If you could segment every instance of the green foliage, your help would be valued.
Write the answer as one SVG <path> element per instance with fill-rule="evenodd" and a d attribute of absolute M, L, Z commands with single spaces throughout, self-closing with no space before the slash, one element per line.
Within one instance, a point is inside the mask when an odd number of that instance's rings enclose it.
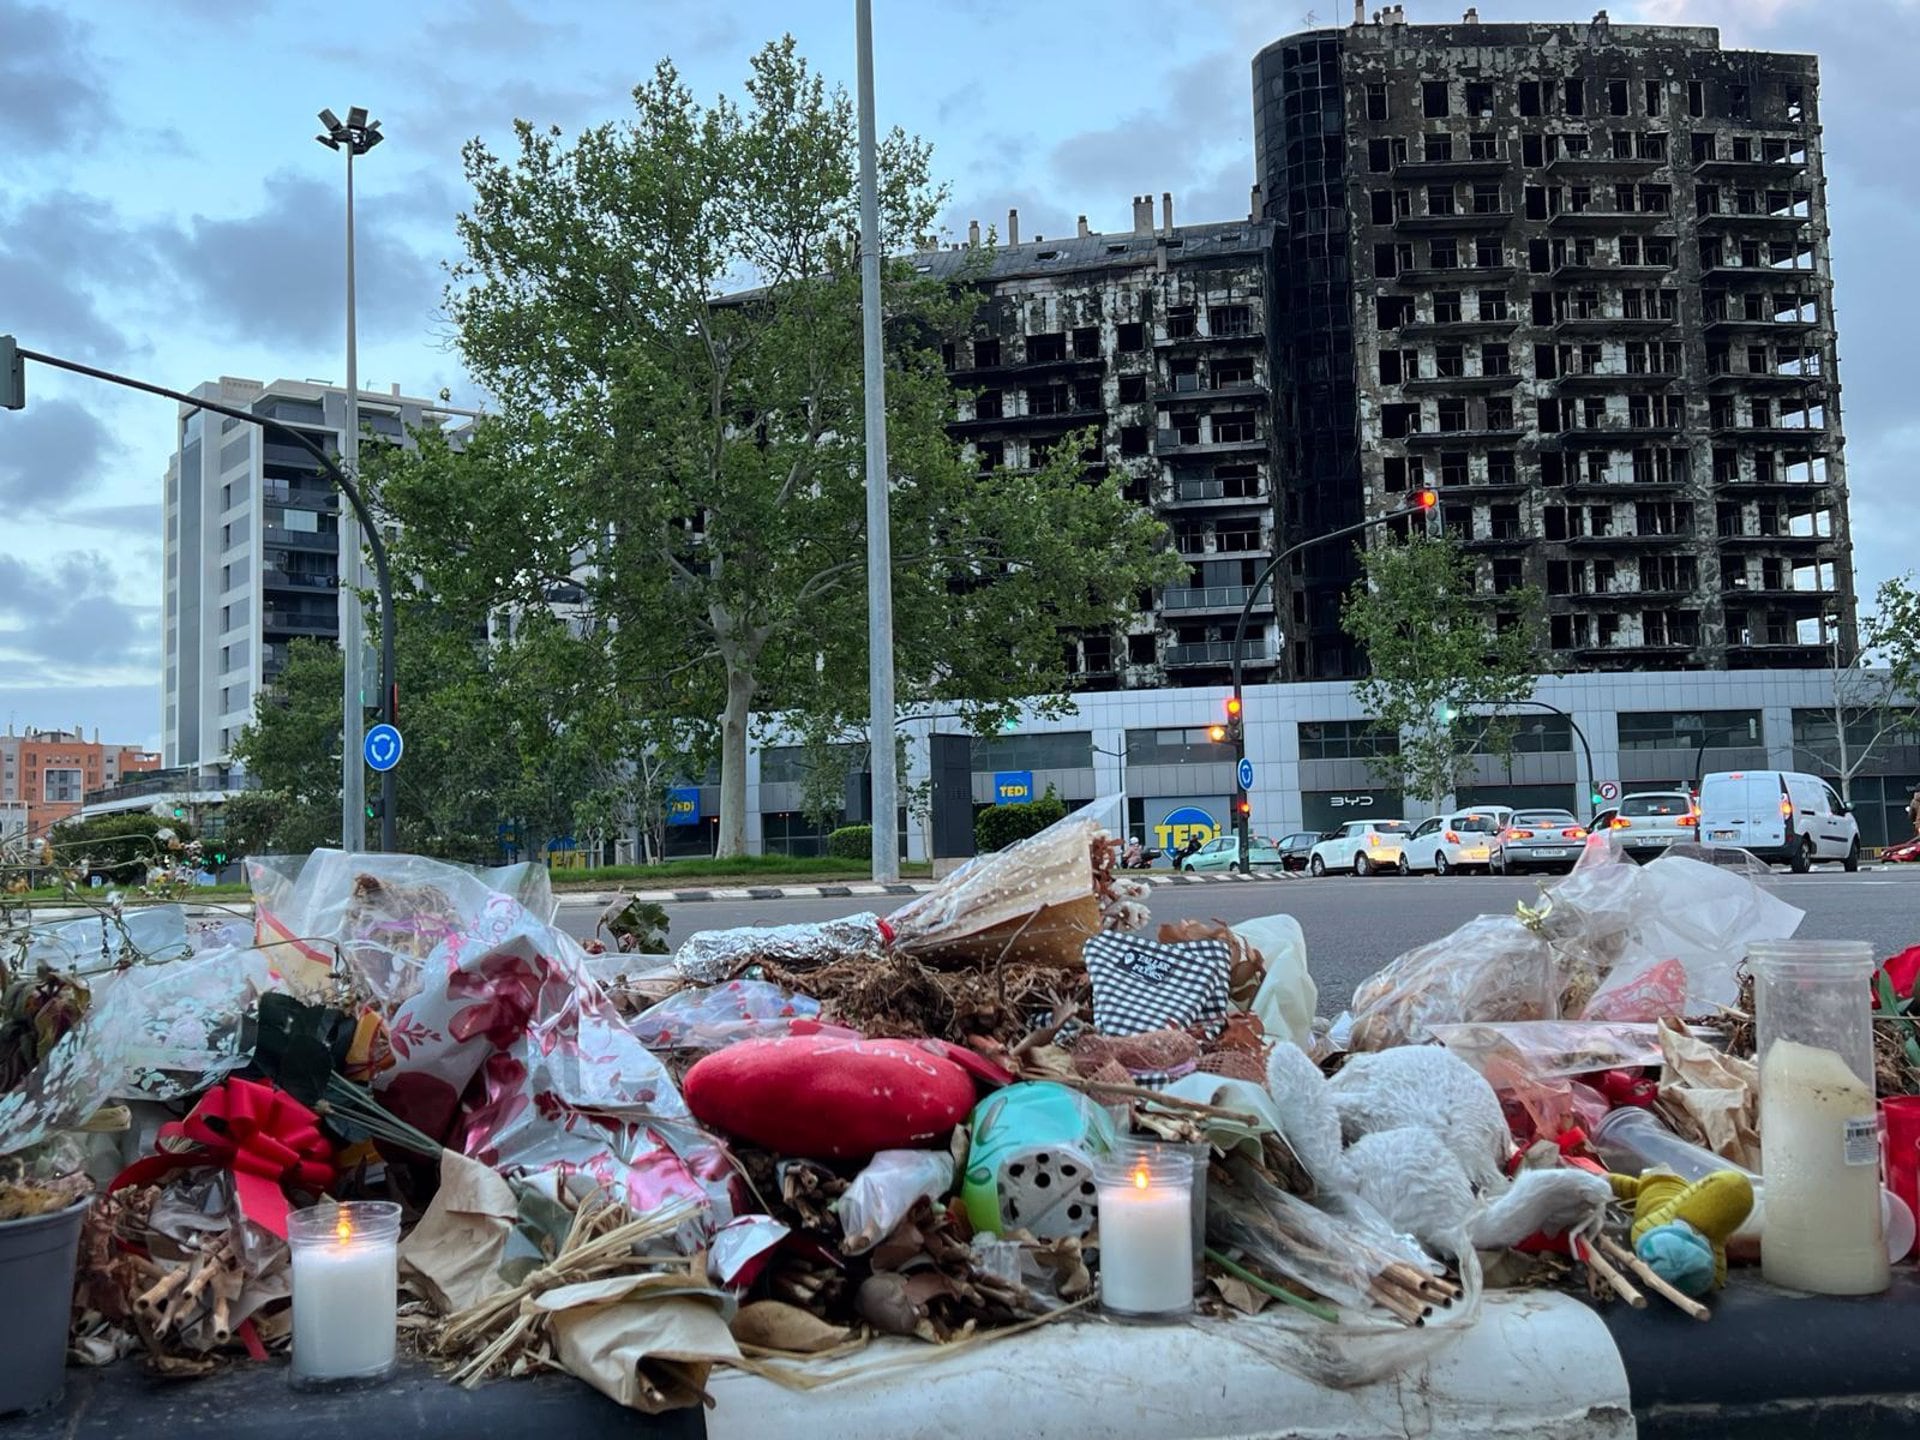
<path fill-rule="evenodd" d="M 1874 611 L 1861 622 L 1861 649 L 1876 663 L 1887 666 L 1891 691 L 1909 703 L 1920 698 L 1920 594 L 1913 571 L 1884 579 L 1876 589 Z"/>
<path fill-rule="evenodd" d="M 1514 725 L 1500 710 L 1531 696 L 1540 672 L 1533 631 L 1541 600 L 1536 592 L 1525 589 L 1503 594 L 1501 604 L 1519 611 L 1520 624 L 1496 631 L 1489 607 L 1476 595 L 1474 566 L 1449 539 L 1417 535 L 1407 539 L 1387 538 L 1364 552 L 1365 576 L 1345 601 L 1342 624 L 1367 654 L 1368 672 L 1356 685 L 1356 697 L 1369 715 L 1402 738 L 1398 752 L 1368 762 L 1383 782 L 1400 786 L 1408 794 L 1438 804 L 1467 777 L 1476 753 L 1510 757 Z"/>
<path fill-rule="evenodd" d="M 975 819 L 975 848 L 981 853 L 997 851 L 1037 833 L 1067 816 L 1067 807 L 1050 784 L 1042 796 L 1028 804 L 1014 805 L 997 805 L 982 811 Z"/>
<path fill-rule="evenodd" d="M 870 860 L 873 830 L 871 825 L 851 825 L 833 830 L 827 837 L 826 854 L 832 858 L 859 860 Z"/>
<path fill-rule="evenodd" d="M 160 838 L 163 832 L 177 845 L 189 844 L 195 837 L 188 822 L 137 811 L 67 821 L 54 828 L 49 837 L 55 862 L 65 868 L 82 866 L 116 884 L 140 884 L 151 866 L 166 863 L 174 853 L 168 841 Z"/>
<path fill-rule="evenodd" d="M 464 250 L 448 298 L 460 355 L 496 404 L 459 453 L 430 435 L 417 451 L 387 454 L 380 502 L 401 522 L 397 565 L 457 609 L 540 605 L 555 582 L 582 584 L 586 611 L 608 636 L 608 681 L 674 735 L 695 769 L 720 759 L 720 854 L 744 849 L 748 714 L 793 711 L 828 729 L 865 716 L 867 687 L 864 471 L 855 126 L 851 100 L 809 69 L 788 38 L 754 55 L 743 100 L 698 105 L 669 62 L 635 90 L 632 120 L 589 129 L 572 142 L 523 122 L 506 157 L 474 141 L 464 155 L 473 198 L 458 223 Z M 969 324 L 975 292 L 922 279 L 906 261 L 884 267 L 897 687 L 902 706 L 937 700 L 988 710 L 1067 689 L 1059 631 L 1109 629 L 1130 611 L 1133 593 L 1179 573 L 1160 524 L 1124 498 L 1117 480 L 1087 481 L 1077 442 L 1061 444 L 1039 470 L 978 476 L 946 433 L 955 410 L 939 347 Z M 913 250 L 944 202 L 923 143 L 894 131 L 879 143 L 881 238 L 889 256 Z"/>

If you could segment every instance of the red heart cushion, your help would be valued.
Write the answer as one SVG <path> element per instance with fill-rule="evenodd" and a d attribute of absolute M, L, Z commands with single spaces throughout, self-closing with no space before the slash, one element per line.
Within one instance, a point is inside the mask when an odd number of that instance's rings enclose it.
<path fill-rule="evenodd" d="M 782 1154 L 816 1158 L 865 1158 L 885 1149 L 944 1143 L 954 1126 L 965 1118 L 976 1099 L 973 1083 L 963 1068 L 910 1042 L 817 1035 L 743 1041 L 704 1057 L 686 1073 L 683 1092 L 689 1109 L 701 1122 Z"/>

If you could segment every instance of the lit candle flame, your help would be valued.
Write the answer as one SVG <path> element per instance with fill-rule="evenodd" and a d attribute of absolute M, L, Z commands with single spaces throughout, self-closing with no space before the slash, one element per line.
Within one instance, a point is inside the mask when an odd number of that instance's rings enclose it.
<path fill-rule="evenodd" d="M 1145 1164 L 1140 1164 L 1133 1173 L 1133 1183 L 1135 1188 L 1143 1190 L 1149 1188 L 1149 1172 Z"/>
<path fill-rule="evenodd" d="M 344 1243 L 352 1237 L 353 1231 L 351 1222 L 344 1209 L 339 1215 L 336 1226 L 336 1236 L 339 1241 Z"/>

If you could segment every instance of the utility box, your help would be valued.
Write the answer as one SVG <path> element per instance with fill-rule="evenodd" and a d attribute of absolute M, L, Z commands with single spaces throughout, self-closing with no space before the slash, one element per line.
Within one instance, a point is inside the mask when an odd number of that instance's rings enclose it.
<path fill-rule="evenodd" d="M 972 742 L 969 736 L 935 733 L 930 738 L 932 849 L 931 858 L 935 860 L 972 857 L 975 853 L 972 787 Z"/>

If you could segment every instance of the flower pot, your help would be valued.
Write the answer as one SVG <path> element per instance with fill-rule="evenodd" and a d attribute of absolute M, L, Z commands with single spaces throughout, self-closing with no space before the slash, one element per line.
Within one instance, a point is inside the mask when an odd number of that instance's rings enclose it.
<path fill-rule="evenodd" d="M 0 1415 L 36 1409 L 58 1402 L 62 1394 L 78 1242 L 88 1204 L 84 1200 L 52 1214 L 0 1222 L 0 1295 L 7 1296 L 7 1339 L 0 1347 Z"/>

